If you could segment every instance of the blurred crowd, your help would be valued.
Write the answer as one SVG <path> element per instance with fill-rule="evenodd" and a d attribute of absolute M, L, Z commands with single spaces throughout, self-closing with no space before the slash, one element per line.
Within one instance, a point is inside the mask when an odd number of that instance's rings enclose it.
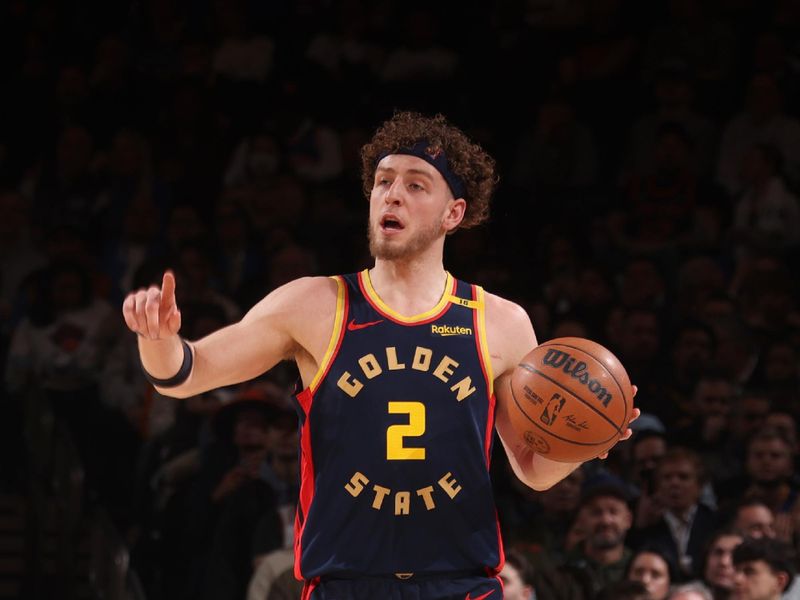
<path fill-rule="evenodd" d="M 522 304 L 531 316 L 539 341 L 567 335 L 593 338 L 616 353 L 639 388 L 634 437 L 543 493 L 527 489 L 512 476 L 498 443 L 492 465 L 500 520 L 508 550 L 507 599 L 543 599 L 739 599 L 755 577 L 741 564 L 767 566 L 779 597 L 800 598 L 793 576 L 800 539 L 800 309 L 797 280 L 800 252 L 800 4 L 791 0 L 518 0 L 496 3 L 370 1 L 144 0 L 128 3 L 13 0 L 0 4 L 3 109 L 0 114 L 0 348 L 5 367 L 1 426 L 4 486 L 19 476 L 18 425 L 31 389 L 44 394 L 79 446 L 93 500 L 107 507 L 132 548 L 132 561 L 150 598 L 299 598 L 299 583 L 292 576 L 293 513 L 298 491 L 297 422 L 292 400 L 298 373 L 285 363 L 252 382 L 178 402 L 158 395 L 142 377 L 134 336 L 124 328 L 120 306 L 126 292 L 159 281 L 165 267 L 175 269 L 185 337 L 193 340 L 239 318 L 267 292 L 296 277 L 351 272 L 370 266 L 358 149 L 394 108 L 444 114 L 496 157 L 501 180 L 488 225 L 451 236 L 444 261 L 451 273 Z"/>

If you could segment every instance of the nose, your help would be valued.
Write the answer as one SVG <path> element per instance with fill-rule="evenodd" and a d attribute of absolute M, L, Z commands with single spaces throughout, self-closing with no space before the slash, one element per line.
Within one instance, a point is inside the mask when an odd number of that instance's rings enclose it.
<path fill-rule="evenodd" d="M 384 203 L 391 205 L 398 205 L 402 203 L 402 195 L 403 185 L 399 177 L 397 177 L 388 188 L 385 192 L 384 197 Z"/>

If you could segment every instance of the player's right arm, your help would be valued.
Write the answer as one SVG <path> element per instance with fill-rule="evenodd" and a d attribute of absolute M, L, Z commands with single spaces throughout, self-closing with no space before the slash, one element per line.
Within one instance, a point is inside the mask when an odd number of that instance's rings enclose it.
<path fill-rule="evenodd" d="M 249 380 L 268 370 L 282 360 L 296 358 L 301 354 L 312 362 L 319 352 L 314 346 L 319 335 L 310 329 L 316 323 L 324 326 L 327 319 L 324 313 L 333 311 L 336 300 L 336 283 L 326 277 L 297 279 L 273 291 L 258 303 L 238 322 L 225 327 L 189 344 L 193 359 L 191 370 L 187 379 L 178 385 L 167 387 L 155 386 L 160 393 L 177 398 L 185 398 L 213 389 Z M 175 298 L 175 281 L 172 273 L 166 272 L 160 288 L 156 286 L 131 293 L 123 302 L 123 313 L 127 326 L 138 335 L 138 346 L 143 368 L 155 379 L 169 379 L 178 373 L 184 361 L 184 347 L 179 333 L 181 316 Z"/>

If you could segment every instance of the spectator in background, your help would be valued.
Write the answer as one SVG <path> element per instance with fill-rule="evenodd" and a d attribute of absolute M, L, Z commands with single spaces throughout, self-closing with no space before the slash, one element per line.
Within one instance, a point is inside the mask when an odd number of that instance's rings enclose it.
<path fill-rule="evenodd" d="M 555 92 L 542 102 L 532 117 L 533 122 L 522 134 L 510 176 L 514 184 L 532 195 L 539 206 L 546 205 L 554 198 L 559 198 L 561 206 L 553 217 L 563 219 L 574 213 L 579 204 L 578 198 L 583 199 L 581 210 L 586 211 L 585 194 L 579 193 L 587 189 L 596 179 L 597 160 L 595 144 L 590 130 L 578 120 L 574 108 L 566 97 Z M 565 201 L 570 204 L 563 207 Z"/>
<path fill-rule="evenodd" d="M 124 219 L 132 203 L 146 201 L 152 202 L 157 212 L 152 218 L 153 226 L 159 234 L 162 226 L 163 214 L 169 202 L 164 188 L 156 182 L 153 166 L 150 146 L 143 134 L 132 129 L 122 128 L 115 133 L 107 152 L 97 159 L 98 167 L 103 167 L 101 175 L 101 186 L 97 194 L 96 204 L 94 208 L 99 235 L 103 236 L 103 242 L 112 242 L 122 231 Z"/>
<path fill-rule="evenodd" d="M 535 544 L 541 548 L 555 564 L 562 562 L 565 554 L 565 540 L 568 531 L 575 518 L 581 498 L 581 490 L 586 477 L 585 473 L 582 469 L 578 469 L 547 490 L 535 493 L 532 498 L 536 505 L 533 513 L 513 527 L 506 526 L 504 538 L 510 542 L 528 546 Z"/>
<path fill-rule="evenodd" d="M 742 318 L 754 335 L 761 339 L 784 336 L 789 336 L 794 340 L 800 340 L 800 309 L 798 303 L 798 290 L 790 263 L 775 256 L 766 256 L 740 265 L 740 271 L 735 278 L 736 292 L 739 302 Z M 753 364 L 747 375 L 752 375 Z"/>
<path fill-rule="evenodd" d="M 766 537 L 772 538 L 776 537 L 775 517 L 771 509 L 761 500 L 757 498 L 747 498 L 737 503 L 732 520 L 732 527 L 745 538 L 751 538 L 756 539 Z"/>
<path fill-rule="evenodd" d="M 656 69 L 652 86 L 655 103 L 654 110 L 639 117 L 632 125 L 626 158 L 624 180 L 635 174 L 641 176 L 653 171 L 655 162 L 654 151 L 659 128 L 666 123 L 674 123 L 682 127 L 694 142 L 690 162 L 693 172 L 702 175 L 709 174 L 712 169 L 715 148 L 714 127 L 711 121 L 694 109 L 694 90 L 693 75 L 687 62 L 679 58 L 665 58 Z"/>
<path fill-rule="evenodd" d="M 371 15 L 358 2 L 348 1 L 334 7 L 332 21 L 325 24 L 322 29 L 312 36 L 304 53 L 311 63 L 322 69 L 334 84 L 341 84 L 370 80 L 378 76 L 381 63 L 384 56 L 383 48 L 376 42 L 371 30 L 375 23 L 370 20 Z"/>
<path fill-rule="evenodd" d="M 253 32 L 250 28 L 250 22 L 242 4 L 233 2 L 212 3 L 214 11 L 213 25 L 217 28 L 218 37 L 220 41 L 213 54 L 212 71 L 214 77 L 233 82 L 264 83 L 274 67 L 275 42 L 264 33 Z"/>
<path fill-rule="evenodd" d="M 29 389 L 41 389 L 60 420 L 66 424 L 75 442 L 87 472 L 87 488 L 116 508 L 126 501 L 136 446 L 135 436 L 120 414 L 107 410 L 101 402 L 99 390 L 99 377 L 109 350 L 122 333 L 106 299 L 95 297 L 88 273 L 80 265 L 65 261 L 52 264 L 33 275 L 34 296 L 28 307 L 28 314 L 15 328 L 9 348 L 5 376 L 6 390 L 15 397 L 25 398 Z"/>
<path fill-rule="evenodd" d="M 711 371 L 702 376 L 696 384 L 691 397 L 692 414 L 690 423 L 673 431 L 670 436 L 672 444 L 691 448 L 702 455 L 708 473 L 714 473 L 714 478 L 718 480 L 730 475 L 730 457 L 731 453 L 730 434 L 733 408 L 737 398 L 737 390 L 731 381 L 722 373 Z"/>
<path fill-rule="evenodd" d="M 584 597 L 591 598 L 610 583 L 622 580 L 633 553 L 625 544 L 625 539 L 632 525 L 632 515 L 628 505 L 628 495 L 621 483 L 606 483 L 600 482 L 587 485 L 581 501 L 580 511 L 585 519 L 586 536 L 580 544 L 568 554 L 563 570 L 583 591 Z"/>
<path fill-rule="evenodd" d="M 648 306 L 630 307 L 624 312 L 618 338 L 615 349 L 621 361 L 626 365 L 626 369 L 632 380 L 644 382 L 641 397 L 636 404 L 644 413 L 653 413 L 659 410 L 660 396 L 660 387 L 666 376 L 663 363 L 660 359 L 660 353 L 662 342 L 662 325 L 657 311 Z"/>
<path fill-rule="evenodd" d="M 503 583 L 503 595 L 505 600 L 539 600 L 533 588 L 533 575 L 532 568 L 530 564 L 523 554 L 513 550 L 509 550 L 505 556 L 506 559 L 505 564 L 499 575 Z"/>
<path fill-rule="evenodd" d="M 760 539 L 765 538 L 781 540 L 796 549 L 796 541 L 795 530 L 797 526 L 796 522 L 797 514 L 782 513 L 776 518 L 768 506 L 758 499 L 746 499 L 737 506 L 733 521 L 733 527 L 740 531 L 745 539 Z M 797 600 L 800 596 L 800 582 L 795 576 L 790 582 L 782 596 L 784 600 Z"/>
<path fill-rule="evenodd" d="M 637 429 L 635 434 L 630 443 L 630 470 L 628 478 L 635 490 L 635 495 L 648 494 L 653 494 L 655 468 L 666 453 L 668 444 L 665 430 L 661 428 Z"/>
<path fill-rule="evenodd" d="M 795 452 L 788 441 L 774 428 L 760 427 L 747 442 L 744 473 L 742 477 L 731 480 L 720 486 L 719 497 L 727 498 L 729 502 L 744 499 L 756 498 L 765 503 L 776 517 L 784 513 L 789 515 L 798 510 L 798 489 L 792 478 Z"/>
<path fill-rule="evenodd" d="M 669 366 L 670 380 L 664 383 L 663 396 L 664 400 L 654 411 L 667 426 L 674 427 L 687 426 L 694 411 L 690 403 L 696 385 L 699 379 L 712 365 L 716 347 L 716 336 L 712 328 L 699 319 L 685 318 L 677 322 L 672 331 L 669 347 Z"/>
<path fill-rule="evenodd" d="M 762 143 L 754 145 L 747 149 L 742 157 L 741 170 L 741 192 L 738 196 L 734 210 L 731 236 L 736 246 L 738 260 L 767 253 L 782 253 L 796 246 L 800 241 L 800 207 L 797 196 L 788 190 L 781 175 L 782 158 L 778 149 L 771 145 Z"/>
<path fill-rule="evenodd" d="M 673 447 L 662 457 L 655 470 L 655 491 L 663 511 L 658 519 L 648 524 L 639 524 L 631 533 L 630 543 L 635 548 L 646 542 L 660 549 L 678 568 L 675 581 L 685 581 L 693 577 L 699 570 L 703 548 L 717 525 L 715 511 L 700 502 L 702 489 L 705 482 L 705 472 L 702 460 L 696 452 L 685 448 Z"/>
<path fill-rule="evenodd" d="M 666 14 L 654 24 L 647 38 L 642 64 L 645 70 L 644 75 L 645 80 L 650 79 L 657 68 L 667 59 L 678 59 L 690 65 L 702 105 L 712 110 L 726 101 L 725 94 L 730 92 L 730 81 L 734 71 L 738 42 L 735 30 L 715 11 L 699 0 L 672 0 L 666 4 Z"/>
<path fill-rule="evenodd" d="M 92 130 L 102 139 L 108 139 L 116 128 L 123 124 L 137 129 L 146 125 L 147 117 L 152 109 L 152 96 L 144 86 L 147 77 L 137 68 L 134 53 L 123 35 L 107 32 L 97 44 L 94 51 L 94 61 L 91 66 L 88 79 L 91 95 L 87 104 L 91 111 Z"/>
<path fill-rule="evenodd" d="M 63 224 L 80 227 L 82 232 L 95 222 L 97 197 L 99 186 L 98 177 L 93 164 L 95 141 L 87 129 L 78 125 L 69 125 L 64 128 L 58 137 L 53 156 L 45 160 L 38 170 L 37 176 L 33 182 L 33 215 L 37 225 L 47 228 Z"/>
<path fill-rule="evenodd" d="M 784 96 L 779 84 L 773 75 L 766 73 L 755 73 L 749 81 L 744 109 L 726 124 L 722 136 L 717 167 L 717 179 L 726 189 L 731 196 L 736 196 L 743 190 L 743 183 L 739 177 L 740 169 L 749 149 L 758 144 L 768 144 L 777 149 L 784 162 L 783 171 L 791 185 L 797 184 L 800 173 L 800 120 L 784 112 Z"/>
<path fill-rule="evenodd" d="M 161 577 L 164 597 L 187 598 L 239 598 L 244 595 L 253 567 L 254 534 L 262 516 L 273 515 L 270 528 L 261 532 L 259 544 L 262 553 L 283 546 L 284 533 L 273 489 L 262 475 L 264 464 L 270 452 L 270 422 L 285 411 L 279 407 L 281 400 L 265 388 L 252 387 L 234 390 L 234 396 L 222 404 L 212 417 L 211 426 L 215 435 L 200 447 L 199 463 L 192 477 L 169 500 L 163 510 L 162 520 Z"/>
<path fill-rule="evenodd" d="M 683 318 L 703 318 L 702 311 L 709 299 L 723 296 L 727 288 L 728 280 L 720 261 L 713 253 L 699 253 L 690 255 L 682 261 L 678 269 L 675 298 L 677 315 Z"/>
<path fill-rule="evenodd" d="M 670 563 L 668 557 L 659 550 L 644 545 L 635 552 L 629 563 L 625 579 L 642 582 L 645 586 L 650 600 L 666 600 L 672 584 L 676 577 L 676 566 Z"/>
<path fill-rule="evenodd" d="M 771 407 L 763 422 L 765 426 L 776 429 L 789 443 L 793 450 L 793 454 L 797 454 L 800 450 L 800 439 L 798 435 L 797 419 L 794 412 L 787 403 L 781 403 Z"/>
<path fill-rule="evenodd" d="M 636 175 L 624 183 L 626 190 L 627 210 L 616 215 L 612 223 L 612 232 L 619 247 L 629 253 L 663 254 L 686 246 L 690 243 L 696 206 L 711 195 L 697 175 L 691 164 L 694 143 L 682 126 L 674 123 L 664 123 L 657 130 L 653 151 L 654 161 L 652 169 L 640 176 Z"/>
<path fill-rule="evenodd" d="M 700 584 L 694 583 L 686 583 L 674 587 L 669 595 L 667 600 L 715 600 L 707 589 Z"/>
<path fill-rule="evenodd" d="M 762 387 L 769 391 L 772 396 L 781 399 L 781 403 L 790 406 L 800 400 L 800 352 L 797 347 L 788 336 L 778 336 L 765 342 L 759 355 L 759 359 L 751 378 L 748 383 L 758 387 Z"/>
<path fill-rule="evenodd" d="M 639 255 L 631 255 L 627 260 L 618 277 L 617 281 L 620 301 L 625 308 L 648 308 L 660 311 L 664 310 L 667 302 L 667 284 L 662 266 L 654 259 Z"/>
<path fill-rule="evenodd" d="M 207 227 L 197 207 L 189 203 L 177 203 L 172 208 L 167 219 L 165 237 L 167 255 L 176 254 L 185 244 L 195 242 L 207 235 Z"/>
<path fill-rule="evenodd" d="M 419 5 L 404 13 L 398 23 L 401 33 L 397 39 L 403 41 L 387 50 L 384 62 L 379 71 L 383 81 L 393 84 L 406 84 L 412 81 L 417 82 L 421 85 L 433 83 L 442 83 L 452 78 L 455 74 L 460 62 L 458 53 L 443 43 L 441 18 L 433 7 Z"/>
<path fill-rule="evenodd" d="M 757 361 L 758 353 L 757 339 L 754 331 L 742 318 L 742 310 L 731 316 L 720 316 L 708 321 L 709 325 L 713 328 L 716 342 L 713 366 L 726 375 L 737 385 L 743 385 L 751 377 Z"/>
<path fill-rule="evenodd" d="M 782 542 L 767 538 L 752 540 L 745 540 L 733 550 L 733 558 L 735 573 L 732 600 L 780 600 L 783 593 L 788 587 L 793 579 L 796 571 L 795 555 L 791 548 Z"/>
<path fill-rule="evenodd" d="M 226 323 L 230 323 L 241 317 L 242 310 L 231 298 L 219 291 L 218 273 L 214 271 L 209 246 L 198 240 L 185 243 L 178 251 L 176 257 L 176 278 L 182 286 L 184 291 L 179 293 L 179 300 L 185 302 L 197 302 L 215 304 L 223 310 L 226 316 Z"/>
<path fill-rule="evenodd" d="M 604 339 L 604 326 L 615 300 L 615 291 L 612 277 L 607 268 L 597 263 L 580 265 L 577 277 L 577 292 L 573 309 L 573 313 L 585 324 L 588 330 L 590 339 Z"/>
<path fill-rule="evenodd" d="M 733 591 L 735 574 L 733 560 L 733 551 L 744 539 L 742 535 L 732 528 L 721 528 L 710 537 L 707 547 L 704 552 L 701 576 L 697 582 L 709 591 L 714 600 L 730 600 Z"/>
<path fill-rule="evenodd" d="M 133 288 L 136 275 L 139 270 L 162 258 L 164 248 L 161 233 L 159 209 L 148 196 L 139 196 L 127 202 L 119 231 L 110 234 L 104 245 L 103 264 L 104 269 L 113 283 L 113 297 L 123 297 L 124 293 Z"/>
<path fill-rule="evenodd" d="M 263 183 L 267 181 L 279 171 L 283 165 L 283 155 L 279 139 L 271 130 L 270 126 L 264 125 L 261 130 L 246 137 L 237 144 L 229 161 L 224 177 L 224 183 L 226 187 Z"/>
<path fill-rule="evenodd" d="M 25 307 L 20 306 L 20 286 L 25 279 L 36 270 L 44 266 L 47 257 L 37 245 L 36 232 L 31 225 L 32 219 L 30 201 L 21 194 L 11 191 L 0 191 L 0 211 L 4 217 L 0 221 L 0 320 L 4 337 L 10 335 L 11 329 L 21 317 L 21 312 Z"/>
<path fill-rule="evenodd" d="M 299 471 L 297 447 L 299 435 L 297 416 L 288 399 L 277 386 L 263 384 L 244 389 L 236 398 L 236 404 L 222 410 L 217 416 L 215 425 L 222 436 L 232 428 L 242 460 L 226 473 L 212 493 L 212 500 L 221 508 L 212 534 L 201 597 L 211 600 L 237 600 L 243 597 L 253 573 L 253 569 L 261 559 L 277 548 L 293 548 L 293 519 L 299 491 Z M 263 435 L 255 435 L 256 429 L 248 436 L 243 433 L 244 424 L 250 422 L 257 412 L 262 414 Z"/>
<path fill-rule="evenodd" d="M 233 194 L 228 195 L 224 192 L 218 202 L 214 221 L 216 250 L 215 272 L 219 274 L 219 286 L 222 293 L 230 298 L 239 306 L 249 305 L 254 280 L 262 276 L 265 267 L 263 254 L 252 232 L 246 213 Z"/>

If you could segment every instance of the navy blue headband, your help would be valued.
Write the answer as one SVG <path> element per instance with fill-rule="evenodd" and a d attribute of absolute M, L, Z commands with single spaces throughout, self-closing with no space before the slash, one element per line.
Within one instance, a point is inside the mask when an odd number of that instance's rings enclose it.
<path fill-rule="evenodd" d="M 424 139 L 417 142 L 411 147 L 401 148 L 391 152 L 384 152 L 378 158 L 378 162 L 390 154 L 396 154 L 411 155 L 419 158 L 427 162 L 439 171 L 447 183 L 455 198 L 463 198 L 466 191 L 466 187 L 462 179 L 450 170 L 444 150 L 439 147 L 432 146 L 427 140 Z"/>

